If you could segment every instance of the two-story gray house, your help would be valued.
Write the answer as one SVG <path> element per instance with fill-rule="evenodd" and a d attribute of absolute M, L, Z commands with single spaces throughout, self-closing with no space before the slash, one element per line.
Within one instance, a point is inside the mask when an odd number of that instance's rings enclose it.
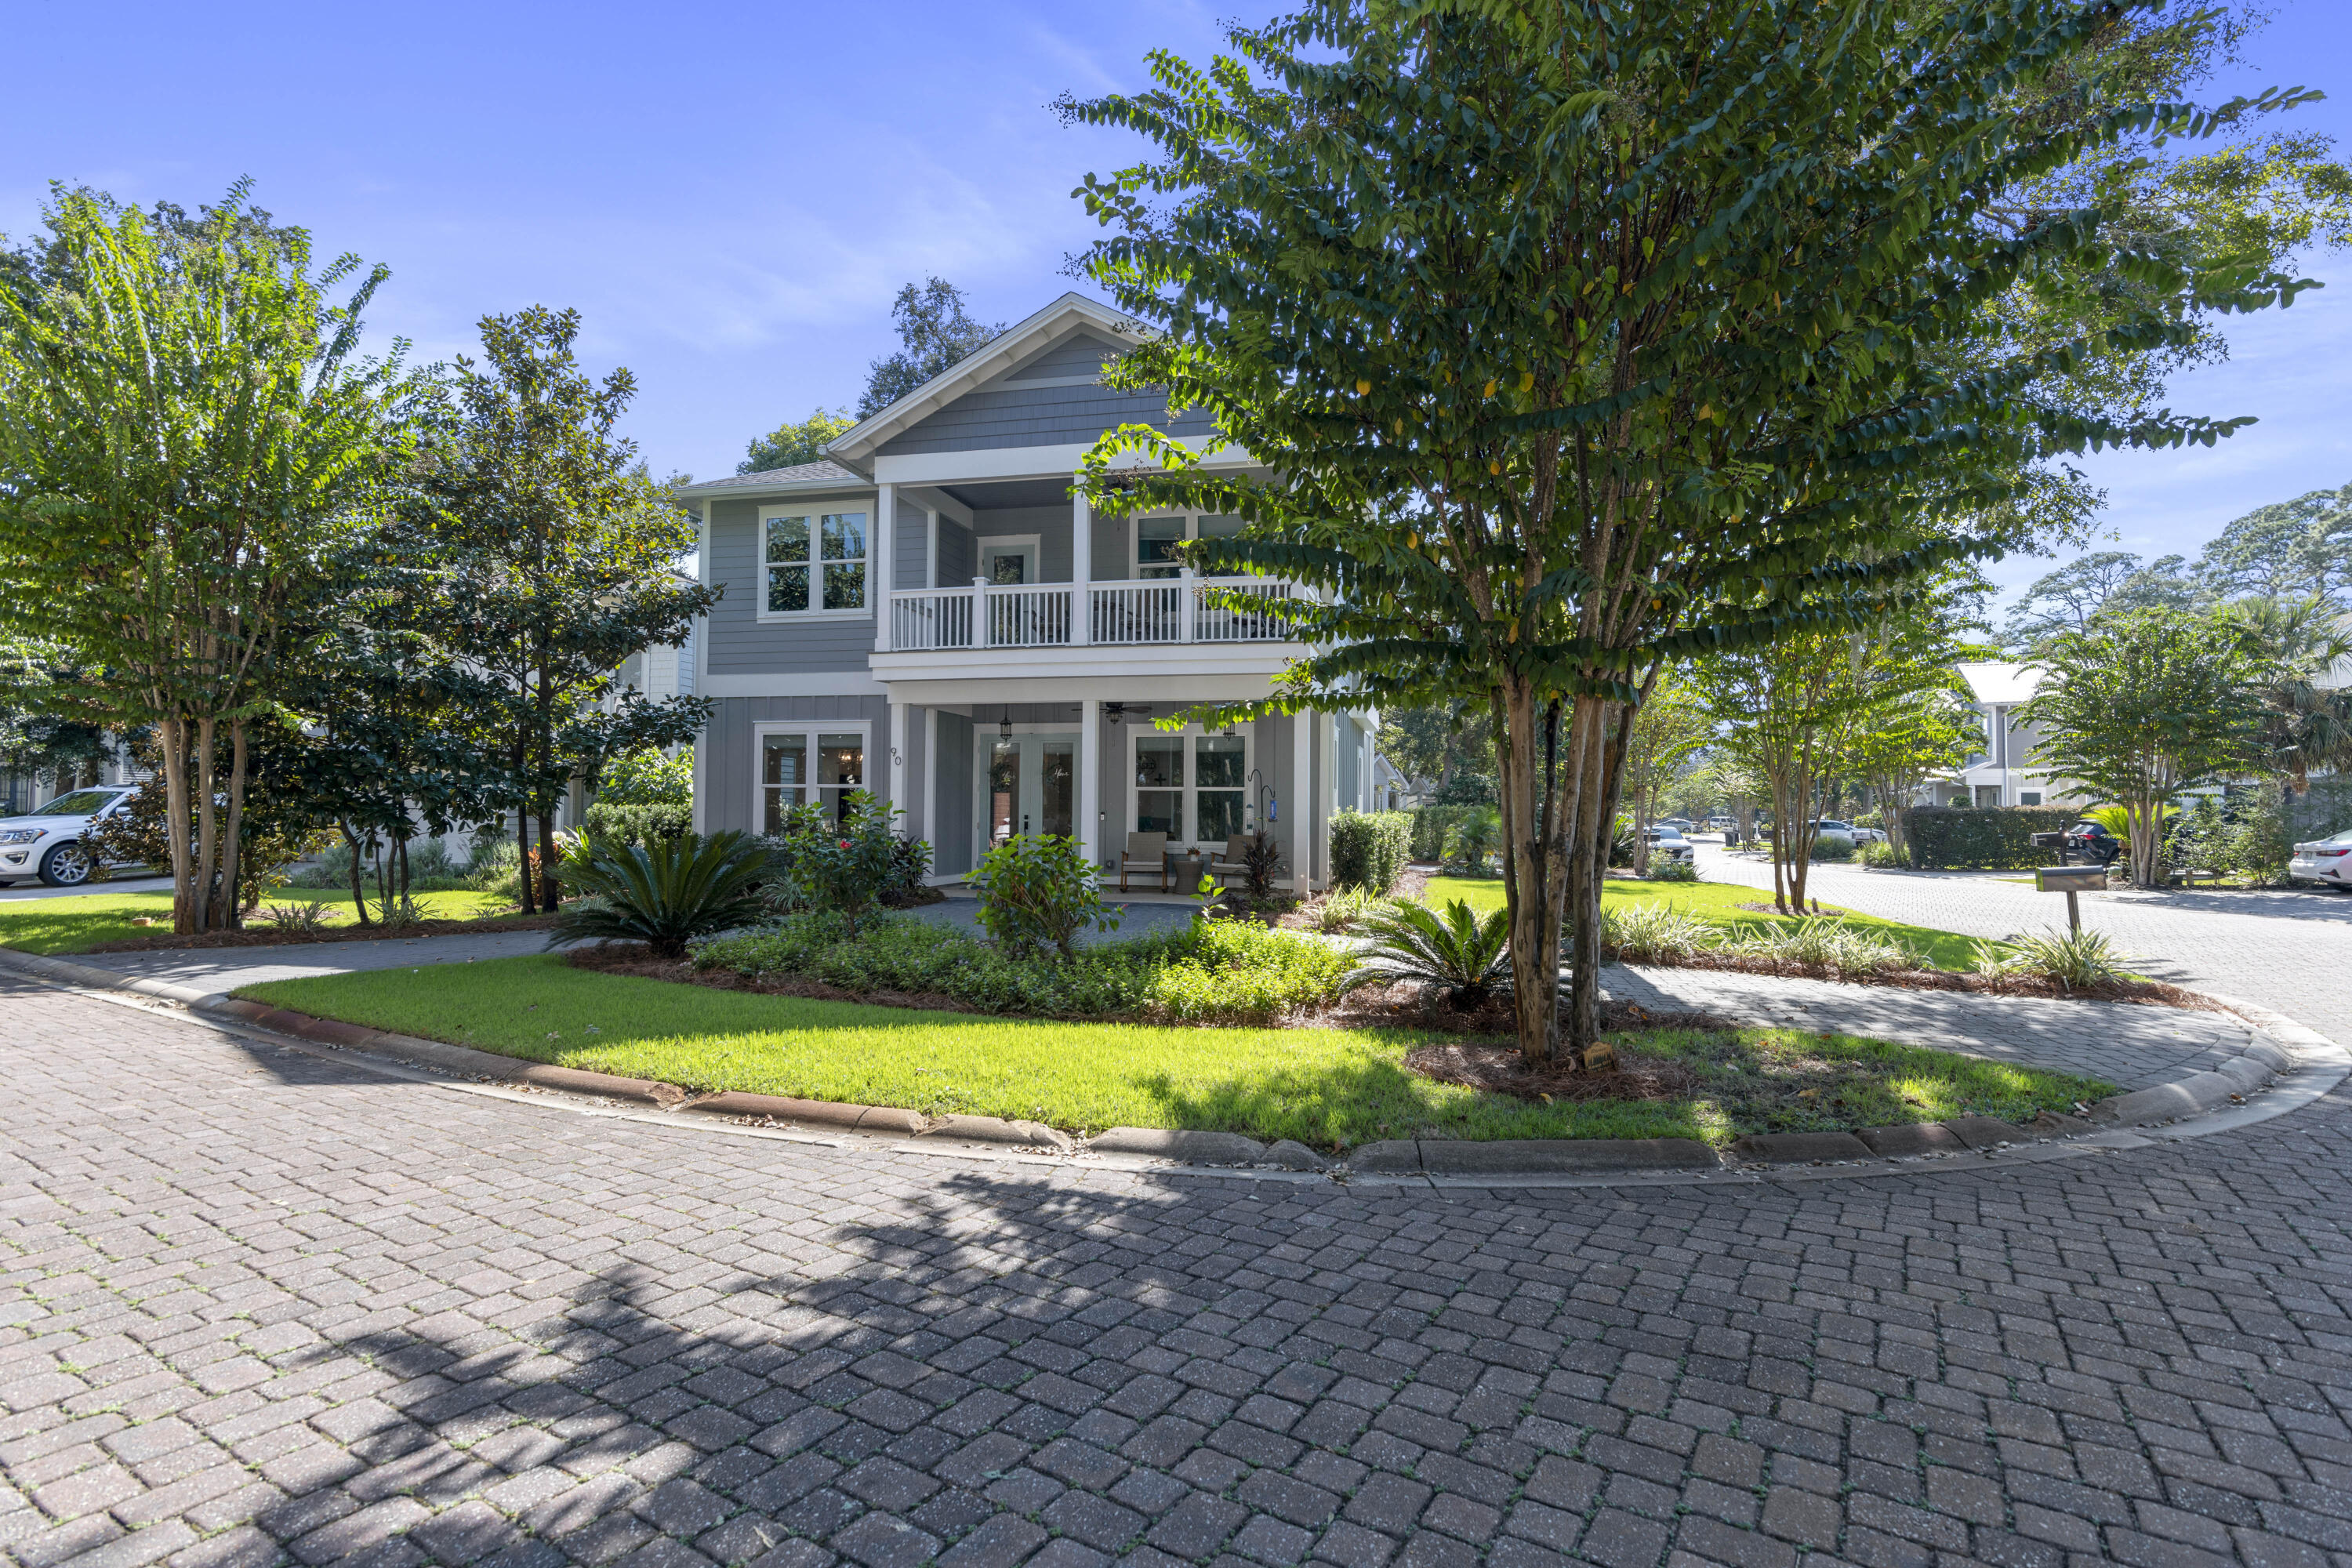
<path fill-rule="evenodd" d="M 1119 519 L 1096 516 L 1074 487 L 1080 460 L 1104 430 L 1148 421 L 1188 441 L 1211 464 L 1254 469 L 1249 453 L 1213 447 L 1207 418 L 1194 414 L 1169 426 L 1164 399 L 1103 387 L 1101 369 L 1135 342 L 1135 326 L 1098 302 L 1070 293 L 832 443 L 824 461 L 689 486 L 702 515 L 700 573 L 724 595 L 694 640 L 694 689 L 717 702 L 696 753 L 697 828 L 764 830 L 785 805 L 866 788 L 902 807 L 908 830 L 933 843 L 936 880 L 957 880 L 993 842 L 1024 832 L 1075 836 L 1094 863 L 1115 868 L 1129 832 L 1165 832 L 1182 882 L 1188 849 L 1207 856 L 1264 818 L 1311 886 L 1326 881 L 1330 813 L 1372 804 L 1377 716 L 1369 712 L 1265 718 L 1223 729 L 1156 725 L 1193 704 L 1266 696 L 1292 652 L 1274 620 L 1210 600 L 1171 547 L 1239 528 L 1238 519 L 1183 511 Z M 1268 579 L 1231 579 L 1253 597 L 1281 597 L 1302 590 Z"/>

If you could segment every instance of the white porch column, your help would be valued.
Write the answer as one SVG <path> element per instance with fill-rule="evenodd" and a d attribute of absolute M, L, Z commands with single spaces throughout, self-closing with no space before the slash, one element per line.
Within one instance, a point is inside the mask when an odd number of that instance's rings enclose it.
<path fill-rule="evenodd" d="M 1316 797 L 1312 788 L 1312 735 L 1318 715 L 1308 710 L 1292 713 L 1293 736 L 1290 852 L 1294 889 L 1302 899 L 1309 891 L 1312 877 L 1313 821 Z"/>
<path fill-rule="evenodd" d="M 1099 766 L 1101 700 L 1090 697 L 1083 699 L 1077 762 L 1076 835 L 1082 859 L 1098 870 L 1100 864 L 1100 771 Z"/>
<path fill-rule="evenodd" d="M 889 801 L 892 805 L 906 813 L 909 827 L 913 814 L 908 810 L 907 784 L 908 711 L 906 704 L 891 700 L 888 703 L 888 757 Z"/>
<path fill-rule="evenodd" d="M 1072 563 L 1073 594 L 1071 642 L 1082 646 L 1092 644 L 1091 591 L 1092 573 L 1091 552 L 1091 509 L 1083 492 L 1074 492 L 1072 512 Z"/>
<path fill-rule="evenodd" d="M 875 608 L 877 621 L 875 648 L 878 652 L 891 652 L 893 633 L 891 596 L 895 587 L 895 486 L 887 482 L 878 486 L 875 524 L 869 534 L 867 572 L 868 597 Z"/>
<path fill-rule="evenodd" d="M 940 771 L 939 754 L 939 710 L 935 706 L 923 709 L 923 731 L 925 749 L 922 830 L 920 837 L 931 843 L 934 853 L 933 871 L 937 871 L 936 858 L 939 841 L 939 779 Z"/>

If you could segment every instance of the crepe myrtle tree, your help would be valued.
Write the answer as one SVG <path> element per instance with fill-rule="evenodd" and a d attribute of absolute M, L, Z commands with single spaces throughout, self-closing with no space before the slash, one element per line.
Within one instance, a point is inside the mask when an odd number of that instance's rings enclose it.
<path fill-rule="evenodd" d="M 9 270 L 0 302 L 0 620 L 76 652 L 43 694 L 51 710 L 113 729 L 152 729 L 168 797 L 163 824 L 177 932 L 195 933 L 236 924 L 252 725 L 271 712 L 319 562 L 379 510 L 404 444 L 402 412 L 420 388 L 399 360 L 362 355 L 362 312 L 386 273 L 345 256 L 314 271 L 309 236 L 252 212 L 242 184 L 198 219 L 155 217 L 87 191 L 60 191 L 48 209 L 38 264 Z"/>
<path fill-rule="evenodd" d="M 2036 766 L 2055 776 L 2067 778 L 2123 807 L 2136 886 L 2157 887 L 2165 879 L 2162 851 L 2164 820 L 2181 792 L 2263 766 L 2263 662 L 2206 616 L 2148 608 L 2102 618 L 2086 630 L 2059 634 L 2042 651 L 2043 680 L 2033 697 L 2015 711 L 2018 722 L 2042 727 L 2044 738 L 2034 748 Z"/>
<path fill-rule="evenodd" d="M 2013 107 L 2090 48 L 2116 7 L 2026 0 L 1991 11 L 1890 0 L 1498 5 L 1323 1 L 1262 26 L 1229 29 L 1230 55 L 1205 68 L 1157 55 L 1152 89 L 1064 104 L 1068 119 L 1141 135 L 1157 153 L 1078 193 L 1107 230 L 1081 264 L 1140 325 L 1113 384 L 1165 389 L 1171 410 L 1197 408 L 1273 477 L 1204 466 L 1197 450 L 1147 425 L 1122 427 L 1097 444 L 1083 483 L 1111 511 L 1184 503 L 1245 517 L 1244 534 L 1191 547 L 1196 566 L 1288 577 L 1319 592 L 1275 604 L 1302 650 L 1273 701 L 1218 712 L 1471 700 L 1494 714 L 1519 1040 L 1529 1059 L 1549 1059 L 1562 1038 L 1555 963 L 1564 928 L 1573 973 L 1564 1037 L 1580 1052 L 1598 1029 L 1599 904 L 1632 717 L 1671 661 L 1847 626 L 1907 601 L 1921 573 L 2003 545 L 1992 518 L 2024 514 L 2053 452 L 2211 439 L 2230 427 L 2195 419 L 2087 415 L 2046 392 L 2083 356 L 2179 337 L 2187 304 L 2250 308 L 2291 293 L 2292 279 L 2246 266 L 2194 270 L 2107 244 L 2095 206 L 2045 211 L 2015 230 L 1984 219 L 1995 196 L 2130 129 L 2200 133 L 2210 121 L 2191 107 L 2132 104 L 2067 115 Z M 2013 352 L 1986 327 L 1985 300 L 2074 272 L 2123 270 L 2138 289 L 2091 331 Z"/>

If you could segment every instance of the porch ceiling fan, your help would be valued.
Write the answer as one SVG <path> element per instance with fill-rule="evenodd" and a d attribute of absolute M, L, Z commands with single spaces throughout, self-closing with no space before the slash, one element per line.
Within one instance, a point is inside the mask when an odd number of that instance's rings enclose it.
<path fill-rule="evenodd" d="M 1118 725 L 1129 716 L 1142 721 L 1150 718 L 1153 706 L 1146 704 L 1108 701 L 1104 704 L 1104 712 L 1113 725 Z"/>

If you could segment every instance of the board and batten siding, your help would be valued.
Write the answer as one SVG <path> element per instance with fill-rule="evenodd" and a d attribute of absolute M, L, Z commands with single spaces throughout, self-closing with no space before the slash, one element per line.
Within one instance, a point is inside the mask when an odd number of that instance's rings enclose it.
<path fill-rule="evenodd" d="M 704 739 L 702 786 L 708 791 L 703 817 L 703 832 L 739 829 L 756 833 L 763 828 L 756 792 L 755 725 L 765 721 L 863 723 L 868 731 L 864 786 L 879 798 L 888 797 L 888 705 L 881 697 L 759 697 L 718 699 Z"/>
<path fill-rule="evenodd" d="M 922 507 L 900 498 L 895 504 L 893 587 L 899 591 L 930 586 L 925 580 L 928 572 L 929 513 Z"/>
<path fill-rule="evenodd" d="M 709 582 L 723 592 L 706 622 L 708 671 L 715 676 L 845 671 L 865 672 L 876 639 L 873 615 L 762 622 L 757 619 L 764 591 L 764 574 L 759 552 L 759 500 L 709 501 Z M 871 494 L 793 499 L 786 504 L 815 514 L 827 510 L 864 510 L 872 519 L 875 498 Z"/>
<path fill-rule="evenodd" d="M 971 801 L 973 788 L 974 723 L 968 717 L 942 710 L 938 715 L 937 798 L 940 819 L 930 836 L 934 847 L 934 872 L 961 874 L 973 868 Z"/>
<path fill-rule="evenodd" d="M 1148 422 L 1177 436 L 1207 435 L 1213 427 L 1208 412 L 1194 408 L 1171 424 L 1164 394 L 1120 392 L 1093 384 L 1022 384 L 1027 383 L 1063 382 L 1098 372 L 1101 363 L 1123 351 L 1110 341 L 1082 332 L 1052 346 L 1001 377 L 962 395 L 880 445 L 877 456 L 897 456 L 1090 442 L 1105 431 L 1125 423 Z"/>

